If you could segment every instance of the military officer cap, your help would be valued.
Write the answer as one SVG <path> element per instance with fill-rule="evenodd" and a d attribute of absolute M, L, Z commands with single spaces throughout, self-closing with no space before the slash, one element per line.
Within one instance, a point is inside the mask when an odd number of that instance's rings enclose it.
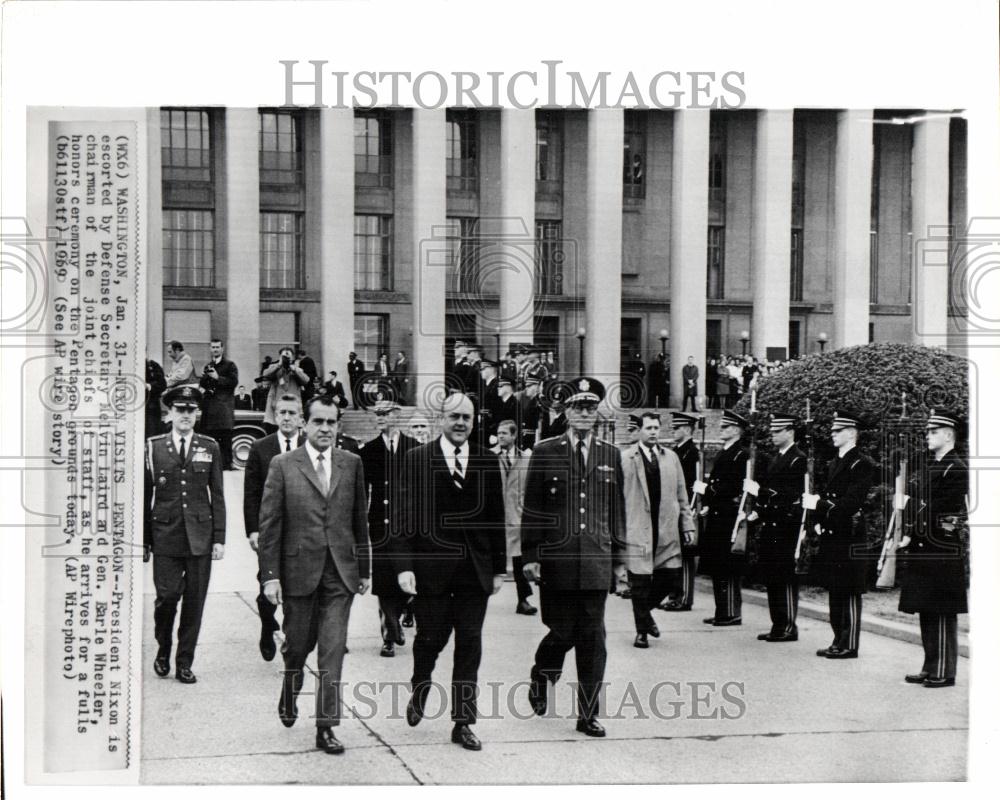
<path fill-rule="evenodd" d="M 691 427 L 692 429 L 696 427 L 698 418 L 696 416 L 681 412 L 673 412 L 671 416 L 671 427 L 676 430 L 681 427 Z"/>
<path fill-rule="evenodd" d="M 547 375 L 545 368 L 540 365 L 538 365 L 527 370 L 524 377 L 525 379 L 525 383 L 541 383 Z"/>
<path fill-rule="evenodd" d="M 386 414 L 398 410 L 400 407 L 397 403 L 391 400 L 379 398 L 373 406 L 373 410 L 376 415 Z"/>
<path fill-rule="evenodd" d="M 497 383 L 498 387 L 506 385 L 507 386 L 512 386 L 512 381 L 508 378 L 499 378 Z"/>
<path fill-rule="evenodd" d="M 926 430 L 934 430 L 942 428 L 946 428 L 959 429 L 963 423 L 963 419 L 961 415 L 956 412 L 949 410 L 942 410 L 938 411 L 931 409 L 926 425 Z"/>
<path fill-rule="evenodd" d="M 512 343 L 510 347 L 511 352 L 515 355 L 527 353 L 527 345 L 523 343 Z"/>
<path fill-rule="evenodd" d="M 749 424 L 746 418 L 734 412 L 730 409 L 724 409 L 721 424 L 723 426 L 736 426 L 742 428 L 746 428 Z"/>
<path fill-rule="evenodd" d="M 495 369 L 495 370 L 499 370 L 499 364 L 495 361 L 486 359 L 482 359 L 479 364 L 480 369 L 487 367 L 491 367 Z"/>
<path fill-rule="evenodd" d="M 628 417 L 628 422 L 627 427 L 628 431 L 632 432 L 638 430 L 642 427 L 642 419 L 639 415 L 630 414 Z"/>
<path fill-rule="evenodd" d="M 570 381 L 573 393 L 565 400 L 567 405 L 577 403 L 599 403 L 605 397 L 605 387 L 601 382 L 593 378 L 587 377 L 581 377 Z"/>
<path fill-rule="evenodd" d="M 859 429 L 863 427 L 863 418 L 861 414 L 849 409 L 834 412 L 831 429 L 834 432 L 849 428 Z"/>
<path fill-rule="evenodd" d="M 794 428 L 797 420 L 794 416 L 786 414 L 776 413 L 771 415 L 770 427 L 771 433 L 779 433 Z"/>
<path fill-rule="evenodd" d="M 165 406 L 170 407 L 174 406 L 179 407 L 197 407 L 200 403 L 202 399 L 202 392 L 197 386 L 191 385 L 175 386 L 162 394 L 162 400 Z"/>

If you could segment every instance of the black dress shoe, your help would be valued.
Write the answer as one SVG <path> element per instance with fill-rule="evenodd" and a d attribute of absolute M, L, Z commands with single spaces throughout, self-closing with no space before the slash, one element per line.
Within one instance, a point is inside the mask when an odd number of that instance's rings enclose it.
<path fill-rule="evenodd" d="M 286 692 L 283 687 L 279 700 L 278 709 L 279 717 L 283 725 L 287 728 L 293 727 L 297 719 L 297 705 L 293 699 L 290 703 L 290 711 L 286 706 Z"/>
<path fill-rule="evenodd" d="M 518 603 L 516 609 L 516 614 L 529 615 L 535 615 L 537 612 L 537 608 L 531 605 L 526 599 Z"/>
<path fill-rule="evenodd" d="M 397 625 L 396 630 L 395 640 L 395 644 L 399 646 L 405 646 L 406 641 L 405 634 L 402 629 L 401 625 Z"/>
<path fill-rule="evenodd" d="M 408 608 L 404 612 L 402 622 L 402 627 L 409 628 L 414 627 L 414 617 L 412 609 Z"/>
<path fill-rule="evenodd" d="M 933 677 L 928 676 L 923 682 L 923 686 L 926 688 L 939 688 L 955 686 L 955 678 Z"/>
<path fill-rule="evenodd" d="M 547 691 L 548 687 L 547 680 L 539 671 L 537 667 L 533 666 L 531 670 L 529 689 L 529 699 L 533 712 L 539 716 L 544 716 L 547 710 Z"/>
<path fill-rule="evenodd" d="M 726 619 L 716 619 L 712 624 L 717 627 L 734 626 L 738 626 L 742 625 L 742 618 L 738 616 Z"/>
<path fill-rule="evenodd" d="M 160 677 L 166 677 L 169 673 L 170 669 L 168 657 L 161 656 L 157 656 L 154 661 L 154 665 L 153 665 L 155 674 Z"/>
<path fill-rule="evenodd" d="M 766 641 L 771 642 L 793 642 L 798 641 L 798 635 L 797 631 L 792 633 L 788 633 L 768 634 L 765 638 Z"/>
<path fill-rule="evenodd" d="M 648 635 L 652 636 L 655 638 L 660 638 L 660 632 L 657 626 L 654 624 L 649 627 L 647 631 Z"/>
<path fill-rule="evenodd" d="M 411 696 L 406 709 L 406 721 L 410 727 L 415 727 L 422 720 L 424 711 L 422 702 L 415 702 L 415 697 Z"/>
<path fill-rule="evenodd" d="M 905 682 L 913 684 L 923 684 L 930 674 L 926 672 L 920 672 L 915 674 L 907 674 L 904 678 Z"/>
<path fill-rule="evenodd" d="M 716 617 L 708 617 L 710 618 L 705 618 L 703 619 L 703 623 L 711 625 L 714 625 L 716 621 Z"/>
<path fill-rule="evenodd" d="M 649 649 L 649 644 L 646 633 L 640 633 L 636 635 L 633 645 L 635 648 L 644 649 Z"/>
<path fill-rule="evenodd" d="M 671 601 L 657 607 L 661 610 L 671 612 L 676 612 L 691 611 L 693 606 L 684 604 L 675 601 Z"/>
<path fill-rule="evenodd" d="M 840 648 L 837 648 L 831 645 L 827 648 L 817 650 L 816 655 L 820 657 L 826 657 L 832 652 L 838 652 Z"/>
<path fill-rule="evenodd" d="M 602 725 L 595 720 L 578 719 L 576 726 L 577 732 L 583 733 L 588 736 L 602 738 L 606 736 L 606 732 Z"/>
<path fill-rule="evenodd" d="M 338 741 L 333 732 L 333 729 L 329 727 L 318 727 L 316 734 L 316 747 L 328 754 L 342 754 L 344 751 L 344 745 Z"/>
<path fill-rule="evenodd" d="M 460 745 L 465 749 L 475 751 L 480 751 L 483 745 L 467 724 L 456 724 L 452 731 L 451 738 L 452 742 Z"/>
<path fill-rule="evenodd" d="M 762 641 L 766 641 L 772 635 L 770 631 L 766 633 L 762 633 L 757 635 L 757 640 Z"/>
<path fill-rule="evenodd" d="M 835 649 L 827 653 L 826 657 L 830 659 L 851 659 L 858 658 L 858 651 L 855 649 Z"/>
<path fill-rule="evenodd" d="M 175 676 L 178 681 L 185 684 L 193 684 L 198 680 L 189 667 L 177 667 L 176 669 Z"/>
<path fill-rule="evenodd" d="M 380 651 L 380 656 L 383 657 L 390 658 L 395 656 L 395 650 L 393 642 L 384 642 L 384 643 Z"/>
<path fill-rule="evenodd" d="M 276 646 L 273 634 L 270 630 L 266 632 L 262 631 L 259 643 L 259 647 L 262 658 L 268 662 L 272 661 L 276 654 Z"/>

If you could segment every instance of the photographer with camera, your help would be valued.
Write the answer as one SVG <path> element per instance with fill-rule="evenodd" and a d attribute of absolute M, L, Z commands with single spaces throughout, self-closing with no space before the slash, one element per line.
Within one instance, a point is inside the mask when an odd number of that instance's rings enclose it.
<path fill-rule="evenodd" d="M 273 433 L 277 428 L 275 408 L 278 399 L 285 395 L 293 395 L 302 402 L 303 395 L 303 388 L 309 384 L 310 379 L 308 375 L 302 368 L 298 360 L 294 358 L 294 351 L 292 347 L 285 346 L 279 352 L 279 359 L 263 370 L 261 377 L 269 383 L 270 387 L 268 394 L 263 423 L 269 433 Z"/>
<path fill-rule="evenodd" d="M 200 383 L 203 394 L 199 424 L 199 431 L 215 439 L 219 445 L 222 457 L 222 466 L 224 470 L 232 470 L 232 441 L 234 425 L 235 389 L 239 382 L 238 369 L 234 362 L 224 358 L 224 342 L 220 339 L 213 339 L 210 343 L 211 360 L 204 367 Z"/>

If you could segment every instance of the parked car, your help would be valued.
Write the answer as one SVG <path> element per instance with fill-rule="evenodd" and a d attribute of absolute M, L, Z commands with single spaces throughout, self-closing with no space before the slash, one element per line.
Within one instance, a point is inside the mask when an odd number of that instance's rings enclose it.
<path fill-rule="evenodd" d="M 267 434 L 263 424 L 264 412 L 249 410 L 235 410 L 234 415 L 234 429 L 232 443 L 232 451 L 233 467 L 241 470 L 245 468 L 253 442 Z"/>

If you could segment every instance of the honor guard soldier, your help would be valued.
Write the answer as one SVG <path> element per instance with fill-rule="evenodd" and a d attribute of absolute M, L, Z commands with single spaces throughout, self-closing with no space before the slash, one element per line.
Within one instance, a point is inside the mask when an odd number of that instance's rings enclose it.
<path fill-rule="evenodd" d="M 196 683 L 196 678 L 191 669 L 208 588 L 212 560 L 222 559 L 224 552 L 226 520 L 221 454 L 217 443 L 210 437 L 194 433 L 193 429 L 202 394 L 197 386 L 183 385 L 169 390 L 162 396 L 172 428 L 170 432 L 147 440 L 145 458 L 144 503 L 144 543 L 147 557 L 152 554 L 155 592 L 154 619 L 158 649 L 153 669 L 160 678 L 169 675 L 173 627 L 178 603 L 181 607 L 175 660 L 177 681 L 187 684 Z"/>
<path fill-rule="evenodd" d="M 723 413 L 720 432 L 724 448 L 716 457 L 707 485 L 702 512 L 706 519 L 704 540 L 700 545 L 702 570 L 712 577 L 715 606 L 714 616 L 704 619 L 704 623 L 716 626 L 742 625 L 741 573 L 745 564 L 744 556 L 731 554 L 731 540 L 744 487 L 748 454 L 739 442 L 748 424 L 747 419 L 726 408 Z"/>
<path fill-rule="evenodd" d="M 801 498 L 807 459 L 795 444 L 795 417 L 785 414 L 773 414 L 770 425 L 771 438 L 778 451 L 768 466 L 757 500 L 755 508 L 759 520 L 757 578 L 766 585 L 772 630 L 758 635 L 758 640 L 772 642 L 790 642 L 799 639 L 796 622 L 798 603 L 798 583 L 795 572 L 795 554 L 802 514 Z"/>
<path fill-rule="evenodd" d="M 874 478 L 874 463 L 857 449 L 858 432 L 863 418 L 852 410 L 834 414 L 831 430 L 832 443 L 839 453 L 828 466 L 825 490 L 819 495 L 803 494 L 803 503 L 807 509 L 815 511 L 820 532 L 817 566 L 829 592 L 830 623 L 835 637 L 829 647 L 817 651 L 818 656 L 833 659 L 857 658 L 861 625 L 862 595 L 866 590 L 869 563 L 864 551 L 866 544 L 866 527 L 863 512 L 868 493 Z"/>
<path fill-rule="evenodd" d="M 575 647 L 578 679 L 577 704 L 578 711 L 577 732 L 601 738 L 606 733 L 596 718 L 599 712 L 599 695 L 606 663 L 605 605 L 613 571 L 621 584 L 625 579 L 625 531 L 622 458 L 617 447 L 596 437 L 597 409 L 606 392 L 597 379 L 581 377 L 572 381 L 574 392 L 566 400 L 569 430 L 561 436 L 538 442 L 529 463 L 522 523 L 522 552 L 525 576 L 539 583 L 542 621 L 550 629 L 536 651 L 528 695 L 535 714 L 543 715 L 547 708 L 548 681 L 558 681 L 567 652 Z"/>
<path fill-rule="evenodd" d="M 926 465 L 919 507 L 912 536 L 903 539 L 901 554 L 905 562 L 899 606 L 900 611 L 919 614 L 924 660 L 921 672 L 904 676 L 907 682 L 931 688 L 949 687 L 955 684 L 958 651 L 957 614 L 967 613 L 966 550 L 963 533 L 967 528 L 969 477 L 967 464 L 955 451 L 956 438 L 963 427 L 963 421 L 955 411 L 931 411 L 927 424 L 927 443 L 931 456 Z"/>
<path fill-rule="evenodd" d="M 693 438 L 694 431 L 698 423 L 698 417 L 682 412 L 674 412 L 671 417 L 671 424 L 674 436 L 673 450 L 680 462 L 688 495 L 689 506 L 693 509 L 696 500 L 695 491 L 701 454 Z M 680 592 L 661 607 L 662 610 L 679 612 L 691 610 L 693 604 L 697 563 L 697 549 L 692 537 L 688 536 L 682 541 L 681 578 Z"/>

